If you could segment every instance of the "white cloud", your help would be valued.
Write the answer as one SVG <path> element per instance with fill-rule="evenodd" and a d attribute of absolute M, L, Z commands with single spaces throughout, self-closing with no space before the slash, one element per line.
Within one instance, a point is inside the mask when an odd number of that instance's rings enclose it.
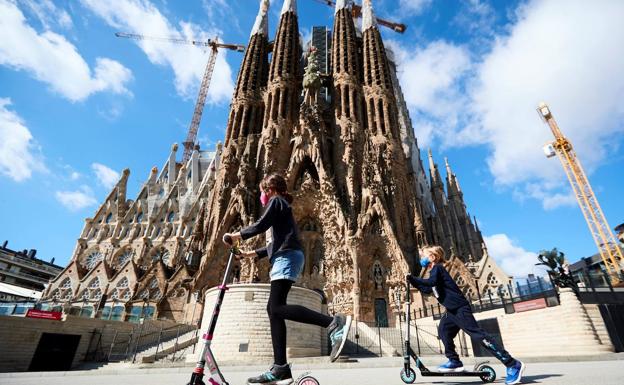
<path fill-rule="evenodd" d="M 52 0 L 20 0 L 39 20 L 46 29 L 50 29 L 51 25 L 57 25 L 65 29 L 70 29 L 73 25 L 73 21 L 67 11 L 60 9 L 54 4 Z"/>
<path fill-rule="evenodd" d="M 466 107 L 467 100 L 459 81 L 469 73 L 472 64 L 469 53 L 465 47 L 455 45 L 444 41 L 434 41 L 424 47 L 414 50 L 403 47 L 391 41 L 387 43 L 393 49 L 396 59 L 399 64 L 398 74 L 406 102 L 410 108 L 411 115 L 416 135 L 421 146 L 426 147 L 431 145 L 435 136 L 447 143 L 455 144 L 460 143 L 471 142 L 475 139 L 456 135 L 462 112 Z"/>
<path fill-rule="evenodd" d="M 541 151 L 543 144 L 554 139 L 548 127 L 540 122 L 535 111 L 537 104 L 543 100 L 550 102 L 553 112 L 566 136 L 574 143 L 580 157 L 589 170 L 594 168 L 607 156 L 607 142 L 613 142 L 624 127 L 620 122 L 624 116 L 624 107 L 620 102 L 624 96 L 624 74 L 621 70 L 624 65 L 624 28 L 619 15 L 624 14 L 624 2 L 598 2 L 589 6 L 583 1 L 569 1 L 563 9 L 558 2 L 551 1 L 530 3 L 518 11 L 518 21 L 511 30 L 510 35 L 497 41 L 492 51 L 482 63 L 473 96 L 475 116 L 493 149 L 488 164 L 498 183 L 507 185 L 540 179 L 544 181 L 563 180 L 562 167 L 556 159 L 546 159 Z"/>
<path fill-rule="evenodd" d="M 402 12 L 412 15 L 417 15 L 423 12 L 426 7 L 431 6 L 432 0 L 400 0 L 399 3 Z"/>
<path fill-rule="evenodd" d="M 525 277 L 529 274 L 544 275 L 544 270 L 534 264 L 538 263 L 537 256 L 539 254 L 524 249 L 516 243 L 505 234 L 494 234 L 494 235 L 483 237 L 488 248 L 489 255 L 494 258 L 504 272 L 516 278 Z"/>
<path fill-rule="evenodd" d="M 11 104 L 11 100 L 7 98 L 0 98 L 0 174 L 5 175 L 18 182 L 29 179 L 34 171 L 45 172 L 47 171 L 38 147 L 30 131 L 25 125 L 21 117 L 14 111 L 8 108 Z"/>
<path fill-rule="evenodd" d="M 512 190 L 517 197 L 540 199 L 546 209 L 572 204 L 568 185 L 560 163 L 555 159 L 545 159 L 541 146 L 554 139 L 551 132 L 538 118 L 535 108 L 543 100 L 548 102 L 565 135 L 571 140 L 586 170 L 589 174 L 621 145 L 624 114 L 624 71 L 624 25 L 619 18 L 624 12 L 624 2 L 610 1 L 596 2 L 589 6 L 583 1 L 568 1 L 564 8 L 559 1 L 529 1 L 517 10 L 514 23 L 506 28 L 505 33 L 492 38 L 487 46 L 492 48 L 479 58 L 470 58 L 464 47 L 442 42 L 434 42 L 425 47 L 401 47 L 404 54 L 396 56 L 400 59 L 401 80 L 419 141 L 426 144 L 436 142 L 446 146 L 484 145 L 488 151 L 487 164 L 497 186 Z M 487 16 L 487 6 L 481 14 Z"/>
<path fill-rule="evenodd" d="M 151 37 L 170 37 L 189 40 L 205 41 L 221 33 L 215 29 L 205 31 L 195 24 L 188 22 L 179 22 L 179 26 L 174 26 L 169 21 L 152 3 L 146 0 L 128 0 L 121 2 L 110 2 L 95 0 L 82 0 L 82 4 L 102 19 L 110 26 L 124 32 L 139 34 Z M 204 50 L 192 45 L 170 43 L 156 40 L 141 40 L 136 42 L 152 63 L 171 67 L 175 75 L 175 86 L 178 93 L 185 98 L 195 99 L 203 75 L 209 54 L 208 50 Z M 221 50 L 218 55 L 207 99 L 208 103 L 228 102 L 232 96 L 233 88 L 232 71 L 226 60 L 227 50 Z"/>
<path fill-rule="evenodd" d="M 573 207 L 577 205 L 577 201 L 570 188 L 567 193 L 561 193 L 556 191 L 557 185 L 547 184 L 531 183 L 527 183 L 521 187 L 523 188 L 516 188 L 513 193 L 514 198 L 518 200 L 523 201 L 530 197 L 541 201 L 544 210 L 552 210 L 561 207 Z"/>
<path fill-rule="evenodd" d="M 71 211 L 78 211 L 82 209 L 96 204 L 97 202 L 92 190 L 86 185 L 82 185 L 79 190 L 71 191 L 57 191 L 55 195 L 57 199 L 60 203 Z"/>
<path fill-rule="evenodd" d="M 15 3 L 5 0 L 0 0 L 0 26 L 3 32 L 3 36 L 0 40 L 0 64 L 19 70 L 24 70 L 37 79 L 49 85 L 53 91 L 57 92 L 72 101 L 82 101 L 95 92 L 108 91 L 119 94 L 129 94 L 126 85 L 132 77 L 131 71 L 116 61 L 106 58 L 97 58 L 93 73 L 74 45 L 63 36 L 48 30 L 39 34 L 33 27 L 28 24 L 23 14 Z"/>
<path fill-rule="evenodd" d="M 120 174 L 112 169 L 102 164 L 98 163 L 93 163 L 91 166 L 97 178 L 99 183 L 106 188 L 111 189 L 118 181 L 120 177 Z"/>

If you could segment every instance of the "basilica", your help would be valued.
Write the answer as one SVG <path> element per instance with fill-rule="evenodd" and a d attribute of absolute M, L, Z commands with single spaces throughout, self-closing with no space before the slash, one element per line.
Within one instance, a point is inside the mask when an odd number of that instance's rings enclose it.
<path fill-rule="evenodd" d="M 306 258 L 303 276 L 297 284 L 321 292 L 331 312 L 346 312 L 363 321 L 388 322 L 398 310 L 395 300 L 404 294 L 404 277 L 408 272 L 420 274 L 419 248 L 426 245 L 443 245 L 447 254 L 447 267 L 467 295 L 474 296 L 477 291 L 497 295 L 511 280 L 491 258 L 475 219 L 469 215 L 458 178 L 446 159 L 444 163 L 444 179 L 432 154 L 421 154 L 397 75 L 392 52 L 384 45 L 370 0 L 364 0 L 361 23 L 353 18 L 349 0 L 337 0 L 332 30 L 323 27 L 327 39 L 315 39 L 304 48 L 300 36 L 296 0 L 283 0 L 276 36 L 268 36 L 269 0 L 261 0 L 234 90 L 224 140 L 214 151 L 204 151 L 197 147 L 187 162 L 178 161 L 178 146 L 174 144 L 161 169 L 153 167 L 137 196 L 130 200 L 125 193 L 130 171 L 125 169 L 116 185 L 85 225 L 78 238 L 69 264 L 47 287 L 42 306 L 81 316 L 135 322 L 142 318 L 166 318 L 181 322 L 197 322 L 204 304 L 203 292 L 219 283 L 227 260 L 227 251 L 220 240 L 223 234 L 250 224 L 261 216 L 258 183 L 268 173 L 279 172 L 287 177 Z M 239 283 L 268 281 L 268 260 L 237 261 L 231 280 Z M 265 239 L 255 239 L 242 246 L 249 249 L 263 243 Z M 422 306 L 428 299 L 416 297 Z"/>

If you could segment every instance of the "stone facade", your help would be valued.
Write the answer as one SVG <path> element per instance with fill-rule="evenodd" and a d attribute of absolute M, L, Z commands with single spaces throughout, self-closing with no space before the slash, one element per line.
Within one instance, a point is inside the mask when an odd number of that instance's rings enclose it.
<path fill-rule="evenodd" d="M 196 321 L 203 298 L 192 293 L 204 292 L 219 283 L 228 254 L 221 242 L 222 234 L 240 229 L 261 217 L 258 185 L 262 177 L 277 170 L 285 175 L 295 200 L 293 207 L 305 249 L 306 267 L 299 284 L 323 293 L 331 311 L 349 312 L 362 321 L 380 320 L 381 323 L 394 318 L 396 294 L 402 291 L 406 272 L 420 273 L 418 248 L 437 243 L 445 247 L 455 275 L 464 277 L 465 290 L 474 290 L 474 277 L 491 281 L 492 288 L 510 280 L 487 254 L 483 238 L 466 207 L 456 174 L 447 163 L 446 187 L 430 152 L 428 179 L 396 74 L 395 64 L 388 58 L 370 2 L 364 1 L 361 31 L 355 27 L 348 1 L 338 1 L 334 20 L 329 74 L 318 74 L 320 82 L 312 81 L 302 90 L 304 60 L 300 42 L 296 0 L 285 0 L 273 44 L 269 44 L 267 13 L 270 5 L 262 0 L 235 87 L 223 146 L 213 154 L 196 151 L 186 165 L 175 162 L 175 145 L 160 175 L 155 168 L 135 201 L 126 200 L 127 171 L 92 219 L 87 219 L 70 264 L 51 284 L 46 294 L 49 306 L 65 307 L 68 312 L 91 306 L 91 312 L 98 316 L 119 317 L 120 311 L 133 321 L 142 315 L 172 318 L 178 321 Z M 234 267 L 234 280 L 247 283 L 268 280 L 269 263 L 267 260 L 244 261 Z M 265 241 L 256 237 L 242 247 L 257 247 Z M 318 97 L 319 87 L 329 90 L 328 99 Z M 309 79 L 316 80 L 313 66 L 307 65 Z"/>

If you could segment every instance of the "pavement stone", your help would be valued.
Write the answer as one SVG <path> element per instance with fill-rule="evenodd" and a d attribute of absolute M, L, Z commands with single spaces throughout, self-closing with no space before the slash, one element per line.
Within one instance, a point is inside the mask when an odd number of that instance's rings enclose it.
<path fill-rule="evenodd" d="M 191 372 L 188 367 L 133 370 L 120 370 L 114 373 L 101 374 L 78 372 L 25 373 L 3 374 L 0 378 L 0 384 L 23 385 L 39 385 L 43 383 L 50 385 L 77 385 L 81 384 L 96 385 L 119 385 L 123 384 L 142 385 L 183 385 L 187 383 Z M 578 385 L 623 385 L 624 366 L 620 360 L 606 361 L 556 362 L 536 362 L 528 364 L 523 383 L 529 384 Z M 312 375 L 316 377 L 322 385 L 345 385 L 349 384 L 366 385 L 398 385 L 403 384 L 399 377 L 400 365 L 388 367 L 367 367 L 360 365 L 354 368 L 324 368 L 312 369 Z M 238 367 L 223 367 L 223 372 L 230 385 L 244 385 L 248 377 L 256 375 L 263 369 Z M 480 380 L 472 378 L 447 378 L 424 378 L 417 375 L 417 384 L 461 384 L 470 383 L 481 384 Z M 491 365 L 496 369 L 498 376 L 496 383 L 504 383 L 504 368 L 501 364 Z M 293 376 L 298 376 L 306 369 L 304 365 L 297 365 L 293 367 Z M 360 364 L 373 363 L 374 359 Z"/>

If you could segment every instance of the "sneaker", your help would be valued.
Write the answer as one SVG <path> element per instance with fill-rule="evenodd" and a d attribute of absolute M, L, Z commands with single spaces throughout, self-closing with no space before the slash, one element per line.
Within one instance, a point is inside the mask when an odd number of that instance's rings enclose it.
<path fill-rule="evenodd" d="M 345 344 L 346 343 L 352 320 L 352 316 L 345 316 L 340 314 L 336 314 L 328 329 L 332 349 L 330 358 L 333 363 L 339 356 Z"/>
<path fill-rule="evenodd" d="M 443 373 L 452 372 L 463 372 L 464 370 L 463 362 L 454 360 L 449 360 L 449 361 L 442 365 L 438 366 L 438 371 Z"/>
<path fill-rule="evenodd" d="M 515 359 L 515 364 L 507 368 L 506 375 L 505 384 L 509 385 L 516 384 L 520 383 L 523 373 L 526 368 L 525 364 Z"/>
<path fill-rule="evenodd" d="M 292 384 L 293 380 L 289 364 L 279 365 L 274 364 L 268 371 L 256 377 L 249 378 L 247 381 L 248 385 L 254 385 L 258 384 L 269 385 L 287 385 Z"/>

